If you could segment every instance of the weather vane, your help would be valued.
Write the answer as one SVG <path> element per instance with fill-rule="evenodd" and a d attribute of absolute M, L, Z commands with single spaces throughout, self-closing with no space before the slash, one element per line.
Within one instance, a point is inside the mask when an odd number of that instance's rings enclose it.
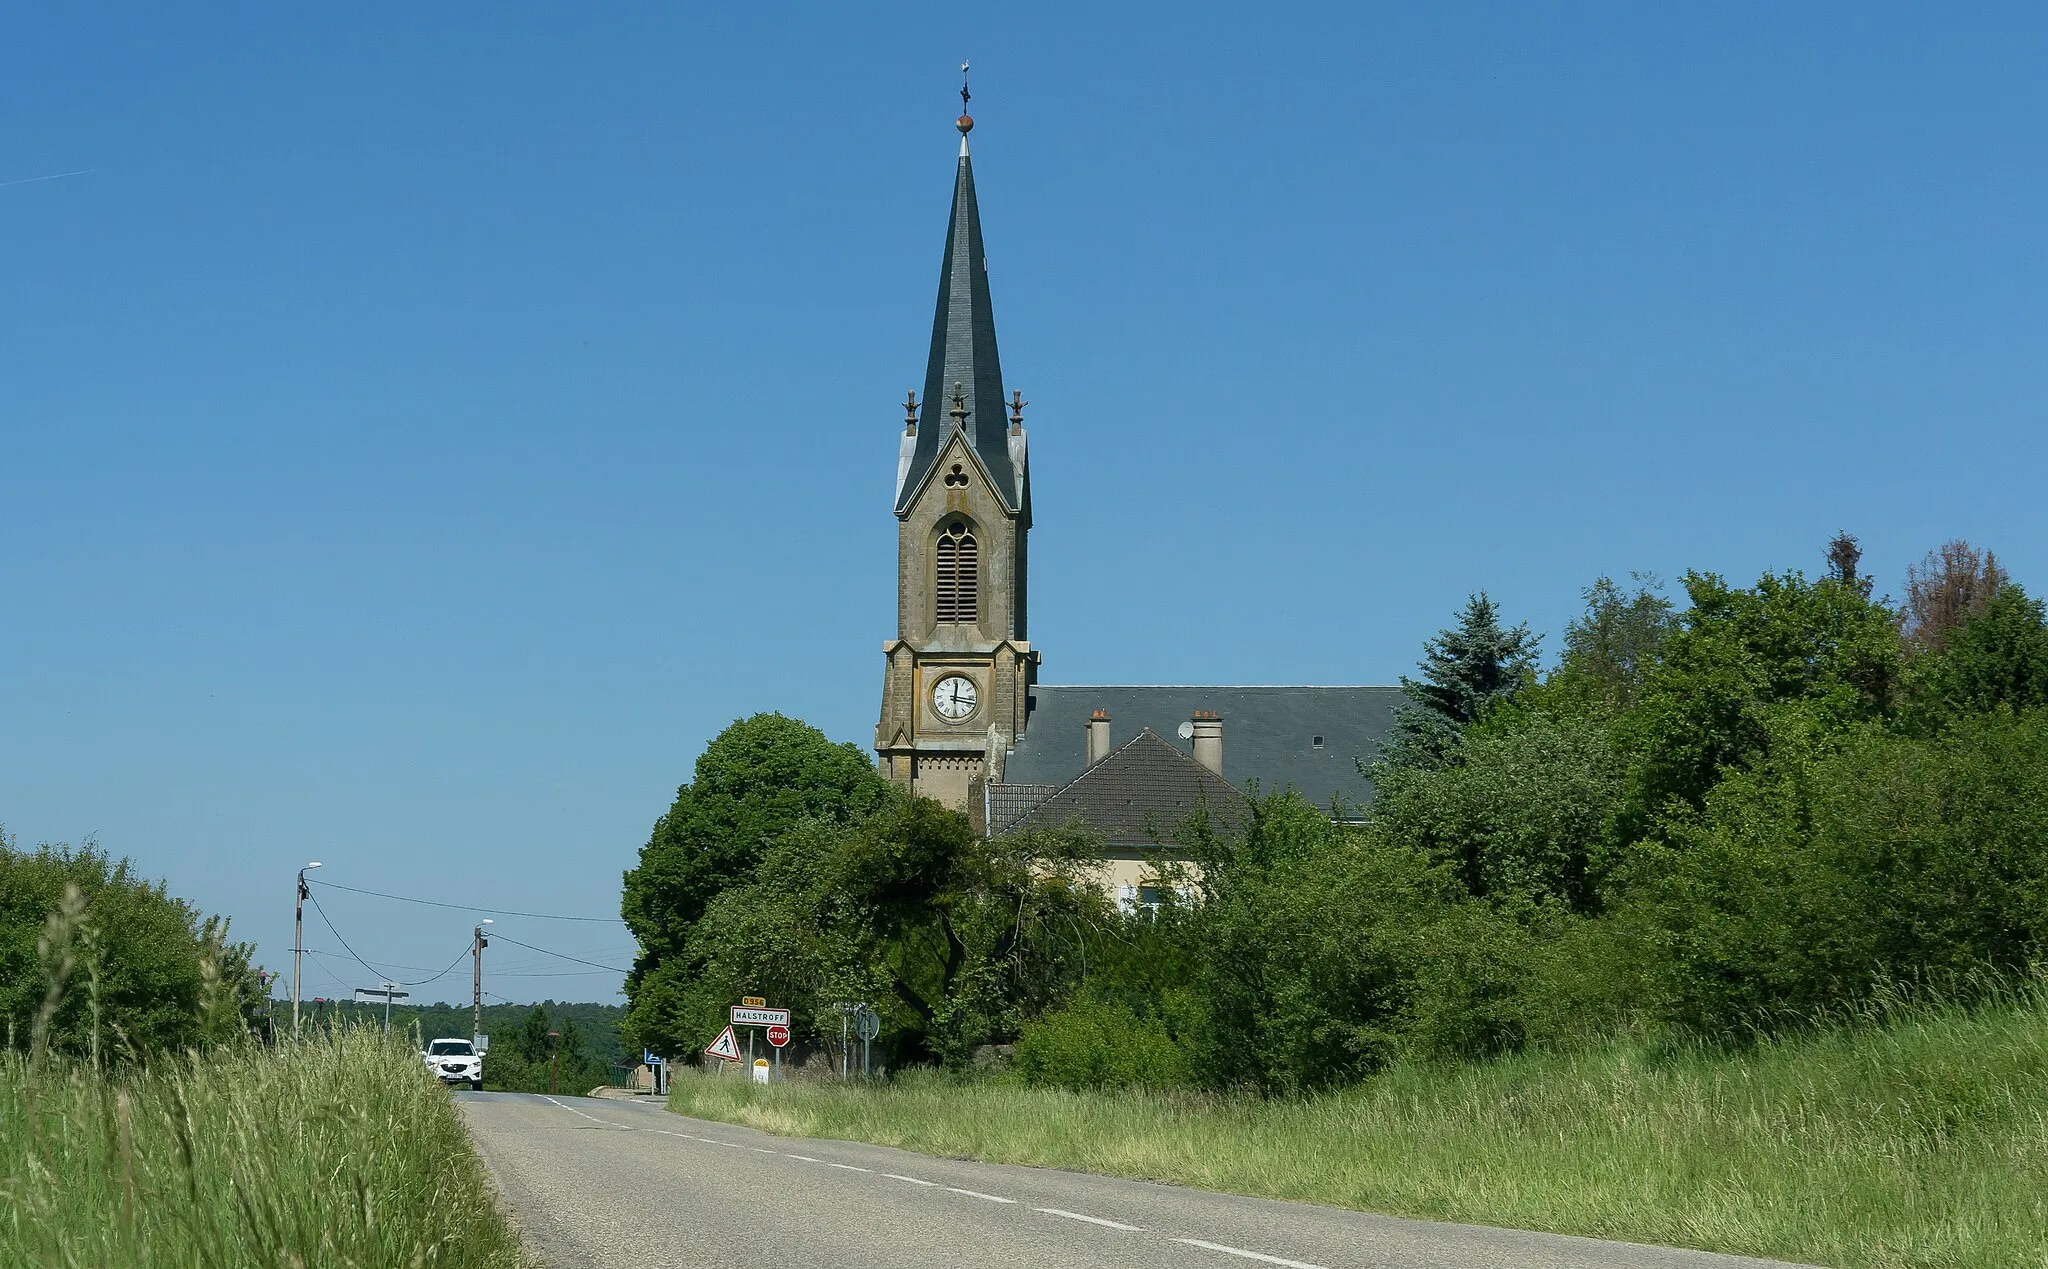
<path fill-rule="evenodd" d="M 963 112 L 956 122 L 956 126 L 963 136 L 963 147 L 965 135 L 972 130 L 973 121 L 967 110 L 971 97 L 968 81 L 971 64 L 964 60 L 960 67 L 963 78 L 960 94 L 963 105 Z"/>

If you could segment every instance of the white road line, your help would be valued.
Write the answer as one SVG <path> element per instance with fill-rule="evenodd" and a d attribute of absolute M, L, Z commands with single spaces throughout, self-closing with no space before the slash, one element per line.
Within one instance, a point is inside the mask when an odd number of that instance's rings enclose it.
<path fill-rule="evenodd" d="M 595 1123 L 631 1131 L 629 1126 L 612 1123 L 597 1118 L 546 1095 L 539 1095 L 545 1100 L 558 1107 L 569 1111 Z"/>
<path fill-rule="evenodd" d="M 937 1182 L 934 1182 L 900 1174 L 885 1173 L 880 1174 L 890 1179 L 894 1179 L 924 1186 L 936 1186 Z"/>
<path fill-rule="evenodd" d="M 760 1153 L 772 1155 L 779 1154 L 780 1152 L 770 1149 L 758 1147 L 748 1147 L 754 1151 Z"/>
<path fill-rule="evenodd" d="M 790 1153 L 785 1153 L 785 1157 L 801 1161 L 810 1162 L 819 1162 L 817 1158 Z"/>
<path fill-rule="evenodd" d="M 1018 1200 L 957 1187 L 946 1186 L 946 1189 L 954 1193 L 1003 1204 L 1013 1204 Z"/>
<path fill-rule="evenodd" d="M 1031 1210 L 1041 1213 L 1131 1232 L 1144 1232 L 1142 1228 L 1121 1222 L 1064 1210 L 1039 1207 Z"/>
<path fill-rule="evenodd" d="M 1195 1238 L 1176 1238 L 1172 1241 L 1239 1257 L 1294 1269 L 1324 1269 L 1324 1267 L 1305 1262 L 1242 1249 Z"/>
<path fill-rule="evenodd" d="M 854 1165 L 832 1162 L 827 1165 L 832 1167 L 866 1173 L 872 1172 L 872 1170 Z"/>

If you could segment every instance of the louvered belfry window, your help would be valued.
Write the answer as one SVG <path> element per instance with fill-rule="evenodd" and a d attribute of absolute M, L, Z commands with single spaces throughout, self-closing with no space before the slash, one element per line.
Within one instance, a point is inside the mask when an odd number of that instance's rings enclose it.
<path fill-rule="evenodd" d="M 938 541 L 936 551 L 936 576 L 935 617 L 939 623 L 970 623 L 978 620 L 978 546 L 975 538 L 960 521 L 949 525 Z"/>

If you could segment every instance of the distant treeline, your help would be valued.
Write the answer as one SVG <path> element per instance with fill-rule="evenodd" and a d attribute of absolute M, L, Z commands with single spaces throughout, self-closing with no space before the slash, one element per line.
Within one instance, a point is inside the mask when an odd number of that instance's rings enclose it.
<path fill-rule="evenodd" d="M 1093 845 L 1077 832 L 980 841 L 959 814 L 886 788 L 863 752 L 775 714 L 738 721 L 709 746 L 625 880 L 624 913 L 644 949 L 629 980 L 628 1040 L 680 1055 L 696 1053 L 742 993 L 794 1007 L 799 1029 L 828 1044 L 838 1039 L 837 1002 L 865 999 L 883 1015 L 889 1060 L 969 1067 L 1014 1053 L 1014 1070 L 1034 1082 L 1308 1089 L 1357 1081 L 1398 1057 L 1467 1059 L 1614 1030 L 1744 1040 L 1909 992 L 1967 996 L 2038 963 L 2048 924 L 2048 620 L 1990 554 L 1953 542 L 1908 571 L 1903 599 L 1874 596 L 1853 537 L 1830 542 L 1821 575 L 1769 574 L 1748 587 L 1691 572 L 1675 604 L 1655 579 L 1596 580 L 1546 672 L 1537 638 L 1480 594 L 1427 646 L 1394 737 L 1361 765 L 1378 790 L 1361 823 L 1343 824 L 1284 790 L 1260 792 L 1243 832 L 1224 835 L 1199 811 L 1166 840 L 1187 867 L 1160 908 L 1120 913 L 1083 877 Z"/>

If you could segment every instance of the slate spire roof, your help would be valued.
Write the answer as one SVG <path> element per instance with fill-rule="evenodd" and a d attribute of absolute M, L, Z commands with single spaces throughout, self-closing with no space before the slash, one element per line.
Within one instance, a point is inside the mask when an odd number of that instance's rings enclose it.
<path fill-rule="evenodd" d="M 1022 500 L 1020 474 L 1013 463 L 972 166 L 963 133 L 939 287 L 929 358 L 914 449 L 899 487 L 896 513 L 904 514 L 942 446 L 956 430 L 963 432 L 1012 512 L 1020 509 Z M 962 400 L 954 401 L 956 383 Z"/>

